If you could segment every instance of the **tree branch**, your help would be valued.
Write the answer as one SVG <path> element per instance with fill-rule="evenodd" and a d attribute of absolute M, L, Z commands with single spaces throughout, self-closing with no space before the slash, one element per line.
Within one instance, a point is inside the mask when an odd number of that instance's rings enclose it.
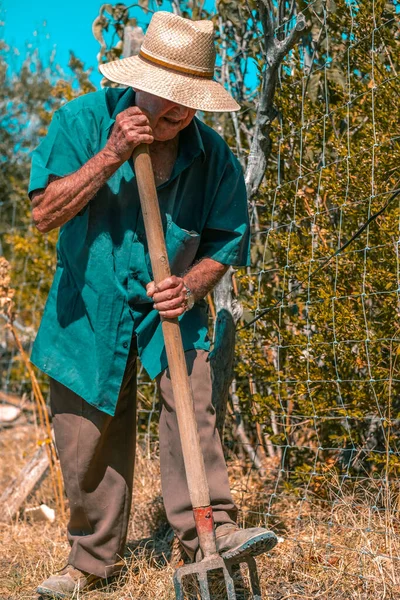
<path fill-rule="evenodd" d="M 295 10 L 297 5 L 296 0 L 292 0 L 291 5 L 289 10 L 288 19 L 287 19 L 290 23 L 290 21 L 293 17 L 295 13 Z"/>
<path fill-rule="evenodd" d="M 285 8 L 286 0 L 279 0 L 278 11 L 278 27 L 281 28 L 284 24 Z"/>
<path fill-rule="evenodd" d="M 212 401 L 216 410 L 217 422 L 217 427 L 222 438 L 226 410 L 226 405 L 228 397 L 228 393 L 233 377 L 233 364 L 234 358 L 236 325 L 242 314 L 242 307 L 233 296 L 232 291 L 232 277 L 233 269 L 231 266 L 214 289 L 214 299 L 217 316 L 215 321 L 214 342 L 214 347 L 210 355 L 210 360 L 213 384 L 212 389 Z"/>
<path fill-rule="evenodd" d="M 275 25 L 274 20 L 274 13 L 273 6 L 271 0 L 260 0 L 259 5 L 259 9 L 260 19 L 262 23 L 264 33 L 264 37 L 266 48 L 273 41 Z"/>
<path fill-rule="evenodd" d="M 295 26 L 283 40 L 274 38 L 275 16 L 272 0 L 258 0 L 259 17 L 263 27 L 266 63 L 263 75 L 259 103 L 257 109 L 254 130 L 250 138 L 251 142 L 245 177 L 247 197 L 250 203 L 258 190 L 264 176 L 266 165 L 271 153 L 271 142 L 270 131 L 277 112 L 273 105 L 279 68 L 285 55 L 296 43 L 305 27 L 305 19 L 301 13 L 298 17 Z M 226 410 L 229 386 L 233 377 L 233 369 L 236 321 L 240 318 L 235 312 L 234 302 L 238 303 L 232 293 L 231 271 L 228 271 L 216 287 L 214 295 L 217 316 L 214 335 L 214 348 L 210 355 L 213 378 L 213 403 L 216 408 L 218 429 L 222 433 Z M 247 439 L 243 440 L 243 424 L 238 423 L 235 434 L 244 441 L 243 447 L 257 464 L 259 460 Z M 221 27 L 223 53 L 226 58 L 226 31 Z M 241 79 L 240 63 L 234 61 L 235 77 Z M 234 119 L 237 146 L 240 147 L 240 129 Z M 237 47 L 243 48 L 243 43 L 235 35 Z M 295 0 L 290 5 L 289 16 L 295 9 Z M 258 219 L 256 208 L 253 202 L 253 216 Z M 228 74 L 225 74 L 225 82 L 230 84 Z M 233 389 L 232 397 L 234 400 L 235 394 Z M 243 79 L 240 84 L 243 89 Z M 260 469 L 260 463 L 255 466 Z"/>
<path fill-rule="evenodd" d="M 297 18 L 295 27 L 291 30 L 289 34 L 283 41 L 281 48 L 279 49 L 279 53 L 280 61 L 282 61 L 284 57 L 296 44 L 301 38 L 306 27 L 306 21 L 304 16 L 301 12 Z"/>
<path fill-rule="evenodd" d="M 265 477 L 265 471 L 257 454 L 257 446 L 255 449 L 245 431 L 239 399 L 236 393 L 236 382 L 234 379 L 232 382 L 231 396 L 233 411 L 233 415 L 235 419 L 235 425 L 234 434 L 235 436 L 250 459 L 253 467 L 258 471 L 261 477 Z"/>
<path fill-rule="evenodd" d="M 182 12 L 179 4 L 179 0 L 171 0 L 171 5 L 173 13 L 179 16 L 182 16 Z"/>
<path fill-rule="evenodd" d="M 247 168 L 245 176 L 247 194 L 249 201 L 258 190 L 265 173 L 266 164 L 271 152 L 271 142 L 270 133 L 272 123 L 277 114 L 273 104 L 279 68 L 285 56 L 294 46 L 301 37 L 305 27 L 305 18 L 301 12 L 297 18 L 296 25 L 283 40 L 266 37 L 266 58 L 268 65 L 264 72 L 260 98 L 257 110 L 255 128 L 249 154 Z M 260 0 L 260 16 L 265 7 L 264 0 Z M 268 21 L 265 26 L 269 27 Z"/>

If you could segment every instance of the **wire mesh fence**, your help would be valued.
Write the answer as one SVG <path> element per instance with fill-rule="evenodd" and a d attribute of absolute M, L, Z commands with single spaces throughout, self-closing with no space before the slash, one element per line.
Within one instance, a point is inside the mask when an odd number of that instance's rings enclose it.
<path fill-rule="evenodd" d="M 393 7 L 371 1 L 368 19 L 360 2 L 311 2 L 304 11 L 314 15 L 310 44 L 289 56 L 282 68 L 277 102 L 278 114 L 274 143 L 276 150 L 257 204 L 258 216 L 254 219 L 252 268 L 238 279 L 249 296 L 245 307 L 258 318 L 249 328 L 239 331 L 238 393 L 243 406 L 250 405 L 252 438 L 260 459 L 257 469 L 264 479 L 264 488 L 247 496 L 246 516 L 273 524 L 299 552 L 325 569 L 345 572 L 360 581 L 374 579 L 379 572 L 394 583 L 398 557 L 398 496 L 399 334 L 398 330 L 399 292 L 399 202 L 398 197 L 399 119 L 391 110 L 398 85 L 398 21 Z M 360 233 L 345 250 L 339 251 L 370 218 L 387 204 L 383 213 Z"/>
<path fill-rule="evenodd" d="M 238 327 L 235 378 L 231 391 L 224 444 L 230 458 L 234 492 L 245 524 L 262 523 L 273 527 L 286 541 L 290 557 L 299 556 L 355 586 L 382 579 L 383 585 L 398 585 L 400 487 L 398 482 L 400 409 L 399 392 L 400 197 L 394 197 L 399 188 L 400 122 L 398 107 L 399 32 L 398 23 L 399 3 L 371 0 L 368 6 L 355 0 L 319 0 L 301 5 L 310 27 L 301 44 L 287 56 L 281 68 L 276 98 L 277 116 L 273 130 L 273 152 L 252 213 L 252 267 L 236 273 L 238 294 L 245 313 Z M 44 270 L 33 282 L 22 276 L 23 284 L 17 291 L 17 310 L 26 316 L 21 331 L 27 345 L 34 334 L 50 271 Z M 154 386 L 142 369 L 139 374 L 139 436 L 150 452 L 157 441 L 158 400 Z M 2 389 L 19 394 L 29 391 L 29 382 L 6 333 L 2 338 Z M 28 317 L 23 305 L 23 285 L 36 295 Z M 364 229 L 344 251 L 340 250 L 373 215 L 387 205 L 384 211 Z M 29 275 L 29 255 L 18 268 Z"/>

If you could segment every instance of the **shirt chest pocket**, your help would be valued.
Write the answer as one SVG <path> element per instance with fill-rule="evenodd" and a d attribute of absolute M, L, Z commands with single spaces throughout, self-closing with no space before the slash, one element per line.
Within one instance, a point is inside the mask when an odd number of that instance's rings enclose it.
<path fill-rule="evenodd" d="M 165 236 L 167 251 L 170 263 L 171 273 L 181 277 L 183 273 L 188 270 L 193 263 L 199 247 L 201 235 L 195 231 L 188 231 L 179 227 L 172 220 L 168 219 L 166 232 Z"/>

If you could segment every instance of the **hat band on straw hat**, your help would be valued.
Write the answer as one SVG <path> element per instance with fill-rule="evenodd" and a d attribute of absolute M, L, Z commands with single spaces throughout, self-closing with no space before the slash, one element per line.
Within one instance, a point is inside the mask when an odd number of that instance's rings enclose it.
<path fill-rule="evenodd" d="M 185 74 L 194 75 L 207 79 L 213 79 L 214 73 L 213 71 L 200 71 L 196 69 L 176 64 L 172 64 L 168 62 L 150 55 L 146 53 L 142 47 L 139 52 L 139 57 L 147 61 L 156 65 L 161 66 L 173 71 L 177 71 Z"/>
<path fill-rule="evenodd" d="M 216 58 L 213 22 L 207 20 L 193 21 L 165 11 L 158 11 L 152 17 L 138 54 L 99 65 L 100 72 L 110 81 L 145 92 L 195 110 L 214 112 L 230 112 L 239 110 L 240 106 L 222 84 L 215 80 L 214 73 Z"/>

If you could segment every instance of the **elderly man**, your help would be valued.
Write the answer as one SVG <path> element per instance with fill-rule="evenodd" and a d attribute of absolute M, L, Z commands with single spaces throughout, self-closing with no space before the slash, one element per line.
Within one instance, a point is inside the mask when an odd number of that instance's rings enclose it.
<path fill-rule="evenodd" d="M 34 222 L 42 233 L 60 227 L 56 272 L 32 355 L 32 362 L 49 375 L 54 429 L 70 508 L 68 534 L 71 550 L 66 567 L 40 585 L 37 592 L 47 597 L 67 598 L 120 571 L 131 504 L 135 444 L 136 366 L 138 354 L 151 379 L 156 377 L 162 403 L 160 419 L 160 454 L 163 497 L 169 521 L 191 559 L 199 560 L 198 542 L 190 503 L 159 316 L 179 317 L 215 520 L 218 550 L 227 558 L 241 554 L 261 554 L 276 545 L 276 535 L 261 528 L 241 530 L 236 526 L 237 510 L 231 496 L 221 443 L 215 425 L 208 352 L 206 295 L 231 265 L 246 265 L 248 260 L 249 234 L 245 188 L 241 168 L 221 137 L 195 117 L 196 111 L 231 111 L 240 108 L 226 90 L 212 79 L 215 59 L 212 22 L 194 22 L 163 11 L 152 18 L 139 55 L 101 66 L 104 76 L 127 87 L 106 89 L 69 102 L 55 114 L 46 137 L 33 154 L 30 188 Z M 133 148 L 142 143 L 149 144 L 173 276 L 154 287 L 132 158 Z"/>

